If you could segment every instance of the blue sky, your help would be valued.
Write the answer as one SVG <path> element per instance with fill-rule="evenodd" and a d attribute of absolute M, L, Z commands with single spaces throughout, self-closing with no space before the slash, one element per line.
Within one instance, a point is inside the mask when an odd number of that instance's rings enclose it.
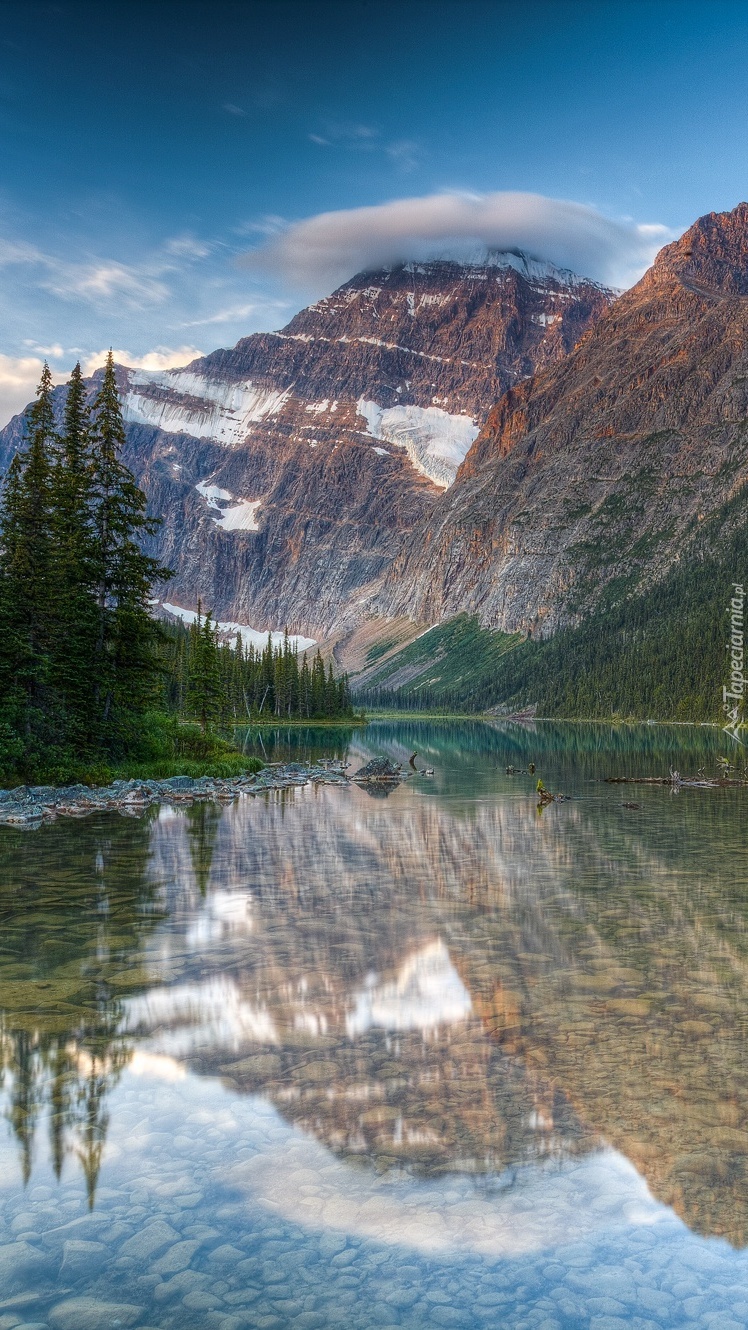
<path fill-rule="evenodd" d="M 467 239 L 477 213 L 510 242 L 544 245 L 556 261 L 569 257 L 596 276 L 631 281 L 657 247 L 705 211 L 730 208 L 748 194 L 748 8 L 744 3 L 575 3 L 385 0 L 171 3 L 42 3 L 5 1 L 0 6 L 0 417 L 22 404 L 45 353 L 59 374 L 111 345 L 146 364 L 175 363 L 259 329 L 276 328 L 355 264 L 407 251 L 409 227 L 428 232 L 435 210 L 450 208 L 457 234 Z M 559 217 L 528 201 L 508 214 L 501 196 L 509 190 L 584 205 L 576 244 L 559 237 Z"/>

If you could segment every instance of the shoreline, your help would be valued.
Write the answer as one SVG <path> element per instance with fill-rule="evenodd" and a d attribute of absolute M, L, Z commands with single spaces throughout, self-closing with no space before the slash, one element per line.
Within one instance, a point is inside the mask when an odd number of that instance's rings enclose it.
<path fill-rule="evenodd" d="M 275 763 L 264 766 L 260 771 L 229 777 L 202 777 L 176 776 L 161 780 L 117 780 L 107 786 L 91 787 L 80 784 L 62 787 L 42 786 L 20 786 L 10 790 L 0 790 L 0 826 L 18 830 L 35 830 L 60 818 L 82 818 L 97 812 L 113 812 L 132 817 L 140 816 L 150 808 L 163 803 L 188 806 L 198 802 L 216 802 L 227 804 L 242 796 L 259 794 L 265 791 L 304 787 L 309 784 L 350 785 L 343 761 L 323 759 L 314 763 Z"/>
<path fill-rule="evenodd" d="M 529 718 L 511 714 L 503 715 L 487 712 L 442 713 L 411 711 L 370 711 L 367 716 L 368 723 L 381 720 L 425 721 L 440 722 L 468 721 L 499 722 L 526 725 L 538 722 L 561 724 L 582 724 L 637 727 L 667 726 L 693 728 L 707 728 L 721 731 L 723 728 L 719 721 L 696 721 L 645 719 L 630 717 L 560 717 L 535 715 Z"/>
<path fill-rule="evenodd" d="M 284 728 L 301 729 L 336 729 L 365 728 L 369 721 L 369 716 L 363 717 L 358 716 L 345 719 L 315 720 L 275 718 L 271 720 L 239 721 L 231 722 L 230 729 L 235 730 L 274 729 Z"/>

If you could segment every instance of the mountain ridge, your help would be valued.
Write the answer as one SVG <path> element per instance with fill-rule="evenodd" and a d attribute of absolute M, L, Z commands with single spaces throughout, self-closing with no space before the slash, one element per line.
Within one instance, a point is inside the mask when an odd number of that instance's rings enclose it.
<path fill-rule="evenodd" d="M 219 618 L 263 629 L 284 627 L 319 640 L 366 614 L 366 600 L 398 550 L 421 523 L 426 523 L 441 491 L 448 487 L 494 401 L 510 383 L 566 354 L 613 299 L 613 293 L 593 282 L 513 256 L 476 267 L 441 261 L 357 275 L 323 300 L 296 315 L 280 333 L 253 335 L 177 370 L 153 372 L 120 368 L 127 428 L 126 459 L 164 523 L 151 551 L 176 571 L 168 590 L 168 601 L 193 610 L 199 597 Z M 0 454 L 7 461 L 20 436 L 18 419 L 0 433 Z"/>

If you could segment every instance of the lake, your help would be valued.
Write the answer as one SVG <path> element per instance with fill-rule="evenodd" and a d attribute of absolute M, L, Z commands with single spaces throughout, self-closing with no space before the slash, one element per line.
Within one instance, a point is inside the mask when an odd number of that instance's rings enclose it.
<path fill-rule="evenodd" d="M 108 814 L 0 835 L 0 1328 L 191 1330 L 377 1330 L 430 1327 L 639 1330 L 663 1327 L 726 1330 L 748 1325 L 748 879 L 745 850 L 748 790 L 605 784 L 604 776 L 715 773 L 718 758 L 742 752 L 716 730 L 681 727 L 378 721 L 363 730 L 246 732 L 245 749 L 275 761 L 338 754 L 357 766 L 377 754 L 434 768 L 390 791 L 323 785 L 244 798 L 230 806 L 161 807 L 141 819 Z M 537 778 L 570 799 L 538 809 Z"/>

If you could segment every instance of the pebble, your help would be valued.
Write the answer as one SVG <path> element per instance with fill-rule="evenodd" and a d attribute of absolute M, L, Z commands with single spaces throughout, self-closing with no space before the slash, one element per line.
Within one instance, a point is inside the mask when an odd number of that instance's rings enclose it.
<path fill-rule="evenodd" d="M 189 1310 L 206 1311 L 214 1309 L 219 1306 L 222 1300 L 218 1295 L 201 1290 L 196 1290 L 184 1296 L 181 1304 Z"/>
<path fill-rule="evenodd" d="M 179 1273 L 189 1266 L 194 1254 L 199 1248 L 201 1244 L 196 1240 L 189 1240 L 176 1243 L 151 1267 L 154 1273 L 161 1276 Z"/>
<path fill-rule="evenodd" d="M 230 1244 L 224 1244 L 209 1253 L 207 1258 L 210 1263 L 235 1265 L 244 1259 L 245 1253 L 236 1247 Z"/>

